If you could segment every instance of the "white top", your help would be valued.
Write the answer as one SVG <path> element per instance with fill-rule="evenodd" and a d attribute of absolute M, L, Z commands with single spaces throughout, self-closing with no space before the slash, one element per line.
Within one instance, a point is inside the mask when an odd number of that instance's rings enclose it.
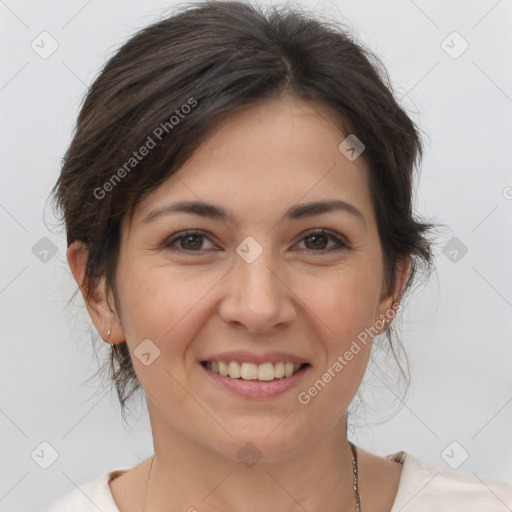
<path fill-rule="evenodd" d="M 512 485 L 490 480 L 480 480 L 476 475 L 441 467 L 421 464 L 417 459 L 403 451 L 385 456 L 387 459 L 403 464 L 397 496 L 390 512 L 509 512 L 512 508 Z M 94 481 L 80 486 L 45 508 L 41 512 L 104 512 L 119 512 L 112 495 L 108 482 L 130 468 L 125 468 L 112 471 L 103 475 Z M 364 512 L 364 501 L 361 508 Z"/>

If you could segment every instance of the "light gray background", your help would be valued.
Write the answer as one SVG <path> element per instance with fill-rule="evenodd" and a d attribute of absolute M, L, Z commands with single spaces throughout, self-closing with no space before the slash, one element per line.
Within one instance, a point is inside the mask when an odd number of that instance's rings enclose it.
<path fill-rule="evenodd" d="M 458 468 L 482 478 L 512 482 L 512 274 L 510 268 L 512 249 L 512 175 L 510 159 L 512 128 L 512 1 L 327 1 L 303 4 L 350 23 L 358 36 L 382 57 L 401 102 L 429 136 L 418 191 L 418 212 L 449 226 L 439 234 L 437 249 L 437 278 L 415 294 L 404 314 L 402 336 L 411 362 L 412 386 L 403 406 L 398 398 L 386 409 L 382 392 L 366 393 L 368 421 L 350 434 L 357 444 L 382 456 L 403 449 L 425 463 L 448 467 L 441 454 L 452 441 L 459 443 L 450 454 L 457 459 L 465 449 L 470 457 Z M 1 60 L 0 81 L 1 149 L 0 225 L 1 233 L 0 303 L 2 347 L 0 362 L 0 509 L 14 512 L 38 509 L 79 485 L 113 469 L 130 466 L 153 453 L 149 424 L 143 405 L 130 430 L 122 423 L 116 397 L 97 381 L 85 382 L 98 368 L 87 331 L 89 325 L 81 297 L 73 305 L 65 306 L 76 287 L 66 265 L 64 234 L 57 229 L 46 198 L 58 175 L 60 162 L 70 139 L 82 97 L 108 56 L 135 31 L 165 13 L 173 4 L 165 1 L 30 1 L 0 0 Z M 469 43 L 469 48 L 456 59 L 447 54 L 441 43 L 455 30 Z M 56 51 L 45 60 L 30 47 L 45 30 L 59 43 Z M 40 453 L 42 441 L 52 444 L 59 457 L 48 469 L 41 469 L 30 454 Z M 452 262 L 441 250 L 454 235 L 469 249 L 457 262 Z M 37 258 L 31 249 L 45 236 L 59 249 L 46 263 Z M 389 422 L 378 424 L 398 404 L 402 408 Z M 452 54 L 461 48 L 461 40 L 448 39 Z"/>

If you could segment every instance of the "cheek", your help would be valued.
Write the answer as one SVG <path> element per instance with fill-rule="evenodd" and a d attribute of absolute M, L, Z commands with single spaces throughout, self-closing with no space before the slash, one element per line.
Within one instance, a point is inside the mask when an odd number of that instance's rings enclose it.
<path fill-rule="evenodd" d="M 329 273 L 319 280 L 306 283 L 301 295 L 307 298 L 306 303 L 316 314 L 328 328 L 328 332 L 336 339 L 341 348 L 348 342 L 374 323 L 380 296 L 380 282 L 378 273 L 370 271 L 367 267 L 363 269 L 351 268 L 341 269 L 337 272 Z"/>
<path fill-rule="evenodd" d="M 352 272 L 345 273 L 339 272 L 336 279 L 329 279 L 329 284 L 317 282 L 314 287 L 310 282 L 308 304 L 320 321 L 316 322 L 315 333 L 324 333 L 317 341 L 325 351 L 325 355 L 305 385 L 298 391 L 302 394 L 297 396 L 300 408 L 304 407 L 304 414 L 315 417 L 318 422 L 318 434 L 327 425 L 334 426 L 356 395 L 366 370 L 371 351 L 372 338 L 365 332 L 373 325 L 378 297 L 374 280 L 363 275 Z"/>
<path fill-rule="evenodd" d="M 121 300 L 124 326 L 128 344 L 132 350 L 144 339 L 149 338 L 163 351 L 174 353 L 181 350 L 196 328 L 201 325 L 200 320 L 209 292 L 219 279 L 216 273 L 212 273 L 201 275 L 197 272 L 179 272 L 171 266 L 145 266 L 140 262 L 119 268 L 118 290 Z"/>

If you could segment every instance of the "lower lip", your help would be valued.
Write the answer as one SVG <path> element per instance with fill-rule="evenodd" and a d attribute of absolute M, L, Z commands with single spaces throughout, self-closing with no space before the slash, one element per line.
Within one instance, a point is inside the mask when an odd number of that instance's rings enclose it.
<path fill-rule="evenodd" d="M 309 371 L 312 366 L 306 366 L 290 377 L 281 378 L 270 381 L 247 380 L 239 379 L 235 379 L 223 376 L 205 368 L 199 363 L 200 367 L 215 384 L 220 386 L 236 395 L 248 398 L 266 398 L 275 397 L 283 394 L 297 385 Z"/>

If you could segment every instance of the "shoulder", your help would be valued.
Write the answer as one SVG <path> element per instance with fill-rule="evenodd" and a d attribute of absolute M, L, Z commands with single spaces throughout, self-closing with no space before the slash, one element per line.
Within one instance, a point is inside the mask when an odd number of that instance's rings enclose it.
<path fill-rule="evenodd" d="M 109 480 L 123 473 L 127 469 L 118 469 L 104 474 L 93 481 L 80 485 L 56 501 L 43 508 L 40 512 L 67 512 L 71 511 L 80 512 L 98 512 L 99 509 L 103 512 L 119 512 L 112 495 L 109 485 Z"/>
<path fill-rule="evenodd" d="M 452 512 L 493 512 L 504 511 L 512 509 L 512 485 L 496 481 L 482 479 L 475 474 L 432 465 L 424 465 L 411 455 L 402 451 L 386 456 L 388 459 L 403 464 L 403 468 L 400 483 L 395 501 L 391 512 L 435 512 L 448 510 Z"/>

